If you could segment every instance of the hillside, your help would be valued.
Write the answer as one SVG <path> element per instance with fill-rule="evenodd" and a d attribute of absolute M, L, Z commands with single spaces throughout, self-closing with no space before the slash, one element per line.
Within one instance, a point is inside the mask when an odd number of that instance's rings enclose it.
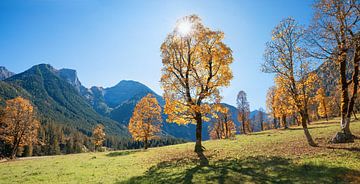
<path fill-rule="evenodd" d="M 3 80 L 12 76 L 16 74 L 8 70 L 3 66 L 0 66 L 0 80 Z"/>
<path fill-rule="evenodd" d="M 77 75 L 77 71 L 73 69 L 55 69 L 50 65 L 44 64 L 40 64 L 16 75 L 2 67 L 4 81 L 0 81 L 0 97 L 4 99 L 9 99 L 18 96 L 22 96 L 32 101 L 38 109 L 40 114 L 44 120 L 64 124 L 78 129 L 88 135 L 95 124 L 104 123 L 108 133 L 123 136 L 129 136 L 127 130 L 128 122 L 132 115 L 133 110 L 138 101 L 149 93 L 153 94 L 157 99 L 162 107 L 165 103 L 163 98 L 148 87 L 140 82 L 129 80 L 123 80 L 114 86 L 106 88 L 93 86 L 89 89 L 82 85 Z M 178 125 L 174 123 L 166 123 L 167 116 L 162 114 L 163 120 L 162 135 L 191 140 L 195 140 L 195 125 L 191 124 L 187 125 Z M 227 104 L 223 104 L 229 108 L 236 126 L 240 126 L 240 122 L 237 121 L 237 112 L 236 108 Z M 203 127 L 203 140 L 209 140 L 208 130 L 211 123 L 204 122 Z M 252 116 L 256 111 L 251 113 Z"/>
<path fill-rule="evenodd" d="M 207 148 L 204 153 L 209 162 L 209 166 L 199 166 L 199 160 L 193 150 L 194 143 L 189 143 L 150 149 L 146 151 L 140 150 L 134 150 L 98 153 L 88 153 L 49 157 L 26 158 L 15 161 L 0 163 L 0 182 L 5 183 L 128 183 L 287 183 L 360 183 L 360 140 L 356 139 L 354 143 L 342 144 L 330 144 L 326 142 L 339 129 L 338 118 L 329 122 L 315 122 L 310 125 L 310 130 L 315 139 L 319 143 L 319 147 L 309 147 L 304 140 L 303 130 L 299 127 L 292 127 L 288 130 L 272 130 L 246 135 L 238 135 L 235 140 L 227 140 L 205 141 L 203 145 Z M 353 134 L 360 135 L 360 120 L 351 124 Z"/>
<path fill-rule="evenodd" d="M 59 71 L 53 68 L 52 66 L 44 64 L 36 65 L 24 72 L 12 76 L 6 79 L 1 84 L 0 97 L 7 99 L 18 96 L 22 96 L 31 100 L 31 101 L 37 108 L 42 120 L 63 124 L 76 128 L 84 133 L 89 134 L 95 125 L 101 123 L 106 127 L 106 131 L 111 134 L 124 136 L 127 135 L 127 131 L 125 127 L 110 119 L 97 114 L 87 102 L 70 83 L 59 76 Z"/>

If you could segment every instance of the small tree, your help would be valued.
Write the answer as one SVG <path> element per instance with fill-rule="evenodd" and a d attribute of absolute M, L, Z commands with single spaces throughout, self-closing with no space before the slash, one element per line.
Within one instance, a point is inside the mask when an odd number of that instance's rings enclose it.
<path fill-rule="evenodd" d="M 210 131 L 210 135 L 211 139 L 226 139 L 234 137 L 236 132 L 236 128 L 234 123 L 231 119 L 231 115 L 229 109 L 220 104 L 216 104 L 214 107 L 215 111 L 214 115 L 213 115 L 215 118 L 216 119 L 213 126 Z"/>
<path fill-rule="evenodd" d="M 93 142 L 95 146 L 95 150 L 97 150 L 102 146 L 104 141 L 105 141 L 106 137 L 105 138 L 106 134 L 105 136 L 104 126 L 100 124 L 98 124 L 93 130 L 92 134 L 93 138 Z"/>
<path fill-rule="evenodd" d="M 329 111 L 330 113 L 330 105 L 326 95 L 325 92 L 324 88 L 319 88 L 317 91 L 315 98 L 316 101 L 318 105 L 318 113 L 320 117 L 325 117 L 328 122 Z"/>
<path fill-rule="evenodd" d="M 148 149 L 148 141 L 159 137 L 157 135 L 161 130 L 161 125 L 162 120 L 161 113 L 161 108 L 158 103 L 156 99 L 152 94 L 148 94 L 137 103 L 134 110 L 133 115 L 130 120 L 129 126 L 129 130 L 134 140 L 139 141 L 144 141 L 144 149 Z"/>
<path fill-rule="evenodd" d="M 259 108 L 259 109 L 255 117 L 255 121 L 259 123 L 260 125 L 261 131 L 262 131 L 266 130 L 264 128 L 264 122 L 265 124 L 264 120 L 264 116 L 267 114 L 265 113 L 263 108 Z"/>
<path fill-rule="evenodd" d="M 242 133 L 245 134 L 246 134 L 246 129 L 250 130 L 249 126 L 250 120 L 249 121 L 250 107 L 248 100 L 247 102 L 247 97 L 245 92 L 240 90 L 237 96 L 237 100 L 238 114 L 238 122 L 239 120 L 242 124 Z"/>
<path fill-rule="evenodd" d="M 14 159 L 19 148 L 27 145 L 31 145 L 37 141 L 38 130 L 40 126 L 39 122 L 36 118 L 35 112 L 33 107 L 28 100 L 24 99 L 21 97 L 17 97 L 17 98 L 6 101 L 6 107 L 3 113 L 0 123 L 0 140 L 4 142 L 9 145 L 10 150 L 9 151 L 9 155 L 11 159 Z"/>
<path fill-rule="evenodd" d="M 275 104 L 275 98 L 276 88 L 277 87 L 273 86 L 269 88 L 267 92 L 266 101 L 266 105 L 267 111 L 273 119 L 273 126 L 275 130 L 278 127 L 277 122 L 277 118 L 275 112 L 276 107 Z"/>

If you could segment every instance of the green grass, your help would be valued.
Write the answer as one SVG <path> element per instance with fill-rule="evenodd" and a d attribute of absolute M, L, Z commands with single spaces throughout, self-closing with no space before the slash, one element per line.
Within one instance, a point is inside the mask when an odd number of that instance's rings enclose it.
<path fill-rule="evenodd" d="M 27 158 L 8 162 L 0 163 L 0 183 L 317 183 L 360 183 L 360 140 L 356 139 L 354 143 L 342 144 L 331 144 L 327 142 L 339 129 L 338 118 L 327 123 L 319 122 L 313 123 L 310 127 L 311 134 L 319 145 L 318 147 L 310 147 L 306 144 L 303 132 L 300 127 L 293 127 L 288 130 L 272 130 L 246 135 L 237 136 L 235 140 L 226 140 L 204 141 L 206 150 L 202 156 L 202 161 L 209 161 L 209 166 L 200 166 L 198 155 L 193 152 L 194 143 L 189 143 L 150 149 L 146 151 L 141 150 L 94 153 L 88 153 L 48 157 Z M 350 127 L 355 135 L 360 135 L 360 122 L 353 122 Z"/>

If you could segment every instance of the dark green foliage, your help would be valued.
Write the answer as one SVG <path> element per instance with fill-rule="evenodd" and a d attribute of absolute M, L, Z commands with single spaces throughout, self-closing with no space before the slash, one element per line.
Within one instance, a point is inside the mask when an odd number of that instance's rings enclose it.
<path fill-rule="evenodd" d="M 144 146 L 143 142 L 139 141 L 134 141 L 133 139 L 129 138 L 121 138 L 113 136 L 108 136 L 105 141 L 104 144 L 105 147 L 111 148 L 115 150 L 134 149 L 139 149 L 144 147 Z M 178 144 L 187 142 L 186 140 L 172 137 L 168 136 L 164 136 L 166 137 L 161 137 L 160 139 L 152 140 L 148 142 L 149 147 L 157 147 L 169 145 Z"/>
<path fill-rule="evenodd" d="M 111 134 L 124 136 L 128 136 L 127 128 L 107 118 L 103 117 L 96 113 L 92 108 L 73 86 L 56 74 L 56 70 L 49 65 L 41 64 L 42 65 L 37 65 L 22 73 L 13 76 L 5 80 L 5 85 L 2 81 L 0 84 L 5 87 L 1 89 L 0 94 L 5 100 L 17 96 L 22 96 L 31 100 L 33 104 L 37 107 L 39 113 L 42 119 L 48 119 L 58 123 L 62 123 L 74 127 L 87 134 L 89 134 L 94 126 L 98 124 L 104 124 L 107 134 Z"/>

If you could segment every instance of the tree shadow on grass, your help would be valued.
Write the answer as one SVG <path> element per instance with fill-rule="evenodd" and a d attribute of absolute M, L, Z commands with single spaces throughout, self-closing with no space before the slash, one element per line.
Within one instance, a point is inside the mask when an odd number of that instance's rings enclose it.
<path fill-rule="evenodd" d="M 338 147 L 330 146 L 326 146 L 326 148 L 331 149 L 335 149 L 346 150 L 347 151 L 360 153 L 360 148 L 358 147 Z"/>
<path fill-rule="evenodd" d="M 123 156 L 135 153 L 135 152 L 139 152 L 137 151 L 114 151 L 116 152 L 111 152 L 107 154 L 106 155 L 106 156 L 111 157 Z"/>
<path fill-rule="evenodd" d="M 118 182 L 121 183 L 164 183 L 168 184 L 173 183 L 217 183 L 221 184 L 226 183 L 244 183 L 248 182 L 253 183 L 282 183 L 286 184 L 299 183 L 348 183 L 349 178 L 356 178 L 360 176 L 359 171 L 349 169 L 341 167 L 329 167 L 321 165 L 314 165 L 310 164 L 302 165 L 295 164 L 290 160 L 279 157 L 272 157 L 258 156 L 256 157 L 249 157 L 241 159 L 235 159 L 231 158 L 212 162 L 207 166 L 201 165 L 193 161 L 177 160 L 162 162 L 150 168 L 144 175 L 133 177 L 124 182 Z M 353 176 L 346 178 L 343 176 Z"/>
<path fill-rule="evenodd" d="M 330 125 L 326 125 L 324 126 L 309 126 L 308 129 L 319 129 L 326 128 L 330 127 Z M 299 127 L 290 127 L 286 129 L 283 130 L 303 130 L 303 127 L 301 126 L 297 126 Z"/>

